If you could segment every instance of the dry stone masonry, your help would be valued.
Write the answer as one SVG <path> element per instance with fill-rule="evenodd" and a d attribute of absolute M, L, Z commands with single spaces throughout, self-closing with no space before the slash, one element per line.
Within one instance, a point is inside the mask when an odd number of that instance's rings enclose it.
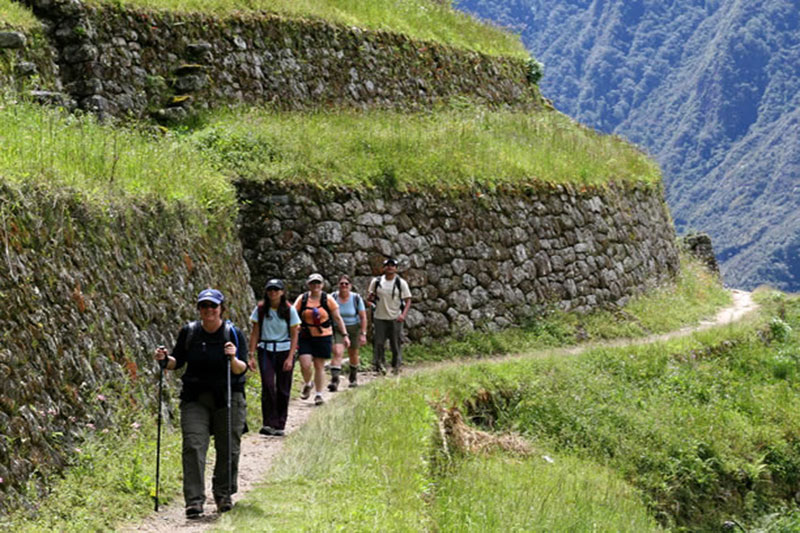
<path fill-rule="evenodd" d="M 95 207 L 74 194 L 0 185 L 0 240 L 3 252 L 0 258 L 0 332 L 0 434 L 0 516 L 25 495 L 25 490 L 74 457 L 84 435 L 112 425 L 117 407 L 155 410 L 152 392 L 156 373 L 151 351 L 159 344 L 171 345 L 181 324 L 195 316 L 194 305 L 197 292 L 210 285 L 219 286 L 230 298 L 233 321 L 246 328 L 253 300 L 248 273 L 234 230 L 197 214 L 192 224 L 185 206 L 154 204 Z M 210 223 L 210 230 L 201 230 L 201 225 Z"/>
<path fill-rule="evenodd" d="M 537 86 L 528 82 L 525 60 L 494 57 L 407 38 L 401 35 L 342 26 L 318 20 L 290 20 L 271 14 L 234 15 L 223 19 L 209 15 L 133 10 L 116 6 L 92 7 L 75 0 L 25 0 L 37 16 L 45 22 L 51 42 L 56 46 L 64 91 L 83 108 L 101 115 L 140 116 L 151 113 L 166 120 L 184 118 L 190 105 L 196 108 L 237 102 L 274 104 L 282 108 L 342 107 L 418 108 L 460 97 L 492 105 L 506 105 L 527 108 L 543 106 Z"/>
<path fill-rule="evenodd" d="M 552 304 L 566 310 L 587 311 L 604 305 L 623 304 L 628 297 L 671 278 L 679 267 L 676 240 L 660 187 L 618 185 L 588 190 L 562 186 L 513 194 L 444 196 L 390 192 L 320 191 L 241 181 L 241 237 L 257 295 L 269 277 L 286 277 L 294 294 L 304 289 L 305 276 L 317 270 L 325 275 L 330 288 L 340 274 L 355 276 L 356 287 L 363 291 L 387 255 L 401 259 L 401 273 L 410 283 L 414 303 L 406 324 L 410 339 L 428 340 L 483 328 L 493 330 L 524 322 Z"/>

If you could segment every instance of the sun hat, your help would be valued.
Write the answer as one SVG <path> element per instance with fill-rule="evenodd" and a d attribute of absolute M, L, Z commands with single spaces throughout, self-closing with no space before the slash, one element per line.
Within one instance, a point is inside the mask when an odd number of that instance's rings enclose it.
<path fill-rule="evenodd" d="M 209 301 L 218 305 L 224 301 L 224 296 L 219 290 L 208 288 L 200 292 L 198 296 L 197 302 Z"/>

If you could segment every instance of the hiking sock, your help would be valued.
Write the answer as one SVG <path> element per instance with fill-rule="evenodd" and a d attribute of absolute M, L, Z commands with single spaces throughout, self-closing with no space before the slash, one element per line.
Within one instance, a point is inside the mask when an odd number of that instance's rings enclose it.
<path fill-rule="evenodd" d="M 357 382 L 357 367 L 353 365 L 350 366 L 349 376 L 349 380 L 351 384 Z"/>

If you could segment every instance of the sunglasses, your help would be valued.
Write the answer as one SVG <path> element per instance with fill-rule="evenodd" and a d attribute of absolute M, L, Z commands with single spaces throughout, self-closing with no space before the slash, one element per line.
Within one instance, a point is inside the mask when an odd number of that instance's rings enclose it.
<path fill-rule="evenodd" d="M 198 303 L 198 307 L 202 309 L 206 309 L 208 308 L 215 309 L 220 306 L 219 305 L 219 304 L 211 302 L 205 301 Z"/>
<path fill-rule="evenodd" d="M 309 285 L 320 284 L 323 282 L 317 280 L 313 280 L 308 283 Z"/>
<path fill-rule="evenodd" d="M 341 282 L 340 281 L 339 286 L 348 286 L 351 284 L 348 282 Z"/>
<path fill-rule="evenodd" d="M 283 290 L 277 287 L 270 287 L 266 289 L 267 292 L 274 291 L 279 291 Z"/>

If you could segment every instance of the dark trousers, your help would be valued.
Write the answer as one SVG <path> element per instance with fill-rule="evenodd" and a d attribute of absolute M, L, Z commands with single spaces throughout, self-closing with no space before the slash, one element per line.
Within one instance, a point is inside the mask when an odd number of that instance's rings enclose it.
<path fill-rule="evenodd" d="M 397 368 L 402 364 L 401 336 L 403 323 L 395 320 L 390 320 L 374 319 L 374 351 L 373 364 L 376 370 L 385 367 L 385 342 L 388 338 L 392 355 L 392 367 Z"/>
<path fill-rule="evenodd" d="M 231 478 L 233 486 L 228 487 L 228 443 L 227 408 L 225 404 L 219 406 L 215 405 L 213 393 L 203 393 L 194 401 L 181 401 L 181 425 L 183 440 L 182 456 L 183 470 L 183 490 L 186 505 L 205 502 L 205 468 L 207 451 L 211 436 L 213 435 L 216 452 L 215 464 L 212 481 L 212 493 L 217 498 L 237 493 L 238 485 L 238 467 L 241 437 L 245 426 L 246 408 L 244 394 L 240 392 L 233 392 L 231 396 L 231 449 Z"/>
<path fill-rule="evenodd" d="M 283 371 L 283 364 L 289 355 L 289 351 L 272 352 L 259 347 L 258 356 L 262 387 L 261 404 L 263 425 L 282 430 L 285 428 L 288 413 L 294 365 L 290 371 Z"/>

